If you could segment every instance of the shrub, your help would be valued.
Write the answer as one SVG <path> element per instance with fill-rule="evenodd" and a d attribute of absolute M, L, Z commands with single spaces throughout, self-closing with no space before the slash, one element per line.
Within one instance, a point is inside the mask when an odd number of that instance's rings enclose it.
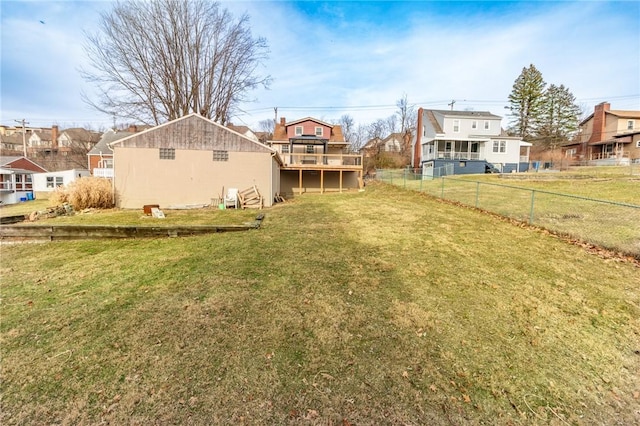
<path fill-rule="evenodd" d="M 70 203 L 76 211 L 88 208 L 113 208 L 113 198 L 112 185 L 110 180 L 105 178 L 87 177 L 82 177 L 72 182 L 65 187 L 58 187 L 49 199 L 57 204 Z"/>

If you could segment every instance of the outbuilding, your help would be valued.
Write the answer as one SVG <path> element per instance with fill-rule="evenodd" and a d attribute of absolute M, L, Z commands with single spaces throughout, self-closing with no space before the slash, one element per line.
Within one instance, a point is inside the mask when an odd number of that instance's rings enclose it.
<path fill-rule="evenodd" d="M 114 175 L 113 182 L 116 206 L 122 208 L 141 208 L 145 205 L 157 205 L 165 209 L 209 205 L 225 197 L 230 189 L 243 190 L 251 187 L 260 192 L 263 207 L 271 206 L 276 195 L 280 190 L 280 169 L 282 161 L 275 150 L 198 114 L 194 113 L 132 135 L 112 143 Z"/>

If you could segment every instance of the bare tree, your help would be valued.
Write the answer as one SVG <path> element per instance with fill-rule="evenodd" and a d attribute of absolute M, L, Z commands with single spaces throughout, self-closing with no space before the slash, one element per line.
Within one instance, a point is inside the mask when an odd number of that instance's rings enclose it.
<path fill-rule="evenodd" d="M 388 122 L 384 119 L 378 119 L 368 125 L 368 139 L 372 139 L 377 138 L 383 139 L 386 135 L 388 127 Z"/>
<path fill-rule="evenodd" d="M 406 93 L 403 97 L 396 102 L 397 109 L 396 114 L 400 122 L 400 133 L 405 134 L 408 130 L 411 134 L 415 128 L 416 124 L 416 111 L 415 106 L 409 105 Z"/>
<path fill-rule="evenodd" d="M 236 19 L 217 3 L 204 0 L 158 0 L 138 1 L 128 0 L 116 3 L 111 11 L 102 14 L 98 32 L 94 34 L 86 34 L 85 50 L 90 60 L 90 69 L 81 71 L 84 79 L 97 85 L 99 91 L 98 100 L 85 99 L 93 106 L 106 113 L 152 124 L 157 124 L 195 112 L 223 124 L 229 120 L 238 104 L 246 100 L 247 92 L 260 86 L 268 86 L 271 80 L 270 76 L 261 75 L 258 70 L 268 56 L 266 39 L 252 37 L 247 14 Z"/>
<path fill-rule="evenodd" d="M 350 144 L 354 137 L 355 128 L 355 124 L 354 120 L 352 116 L 348 114 L 345 114 L 340 117 L 337 124 L 341 125 L 343 135 L 346 142 Z"/>
<path fill-rule="evenodd" d="M 273 133 L 274 129 L 274 124 L 275 124 L 273 119 L 267 119 L 259 121 L 258 125 L 259 131 L 270 133 Z"/>

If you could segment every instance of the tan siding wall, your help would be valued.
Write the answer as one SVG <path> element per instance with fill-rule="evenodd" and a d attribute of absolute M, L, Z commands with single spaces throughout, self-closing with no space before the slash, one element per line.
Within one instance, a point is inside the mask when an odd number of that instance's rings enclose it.
<path fill-rule="evenodd" d="M 243 190 L 255 185 L 264 197 L 264 206 L 272 205 L 271 187 L 272 171 L 272 157 L 270 152 L 229 152 L 229 161 L 213 161 L 213 151 L 175 149 L 175 160 L 159 160 L 159 148 L 127 148 L 115 146 L 114 153 L 115 183 L 117 206 L 123 208 L 141 208 L 146 204 L 159 204 L 161 208 L 198 204 L 210 204 L 212 199 L 222 195 L 222 189 L 235 188 Z"/>
<path fill-rule="evenodd" d="M 280 173 L 280 167 L 277 161 L 272 157 L 272 178 L 273 186 L 271 190 L 270 198 L 271 202 L 274 200 L 276 194 L 281 194 Z"/>
<path fill-rule="evenodd" d="M 123 141 L 115 146 L 145 148 L 159 147 L 172 148 L 183 150 L 221 150 L 251 152 L 271 152 L 267 147 L 250 140 L 223 127 L 196 116 L 184 118 L 136 135 Z"/>

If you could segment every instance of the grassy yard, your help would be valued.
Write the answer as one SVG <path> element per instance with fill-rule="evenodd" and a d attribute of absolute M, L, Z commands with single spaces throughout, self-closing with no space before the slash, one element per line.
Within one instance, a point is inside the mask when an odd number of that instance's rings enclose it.
<path fill-rule="evenodd" d="M 414 425 L 489 424 L 538 425 L 638 424 L 640 420 L 640 269 L 635 264 L 597 257 L 548 234 L 515 226 L 504 220 L 382 184 L 372 184 L 362 193 L 303 196 L 265 211 L 266 217 L 260 230 L 174 239 L 62 242 L 1 246 L 0 352 L 2 359 L 0 424 L 10 424 L 404 424 Z M 206 210 L 185 212 L 184 221 L 249 221 L 256 212 Z M 119 221 L 126 212 L 113 211 L 64 219 Z"/>
<path fill-rule="evenodd" d="M 459 175 L 429 180 L 416 179 L 402 171 L 380 173 L 384 181 L 406 189 L 410 189 L 492 212 L 523 222 L 528 223 L 602 247 L 640 258 L 640 176 L 629 176 L 628 167 L 596 167 L 564 172 L 526 173 L 499 175 Z"/>

